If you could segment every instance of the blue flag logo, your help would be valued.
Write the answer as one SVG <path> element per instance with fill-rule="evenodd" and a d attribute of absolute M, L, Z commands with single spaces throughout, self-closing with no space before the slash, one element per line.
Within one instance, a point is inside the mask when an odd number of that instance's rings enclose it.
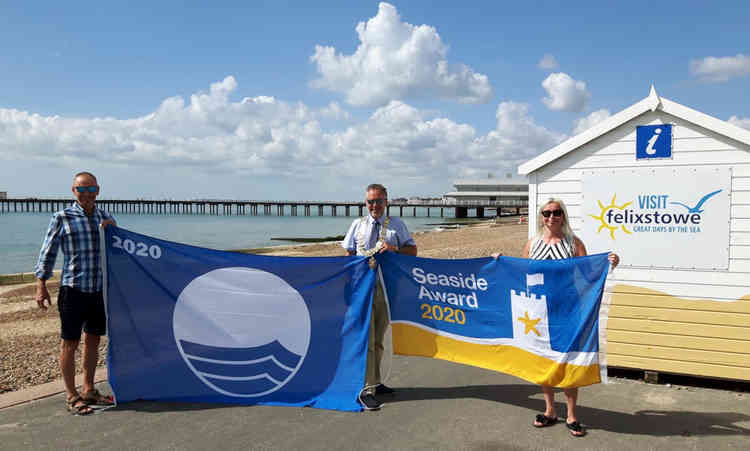
<path fill-rule="evenodd" d="M 176 343 L 184 360 L 198 378 L 217 392 L 228 396 L 249 397 L 261 397 L 279 389 L 292 379 L 302 365 L 310 343 L 310 315 L 304 300 L 298 291 L 273 273 L 250 268 L 235 267 L 218 269 L 198 277 L 188 284 L 179 296 L 174 312 L 173 325 Z M 222 297 L 211 296 L 219 292 L 223 293 Z M 224 289 L 228 286 L 233 286 L 232 292 Z"/>
<path fill-rule="evenodd" d="M 305 406 L 343 410 L 362 410 L 356 398 L 363 386 L 374 271 L 370 269 L 365 258 L 330 257 L 310 258 L 275 257 L 211 250 L 160 240 L 115 227 L 105 229 L 106 260 L 105 295 L 108 319 L 109 350 L 108 361 L 110 384 L 119 403 L 137 399 Z"/>

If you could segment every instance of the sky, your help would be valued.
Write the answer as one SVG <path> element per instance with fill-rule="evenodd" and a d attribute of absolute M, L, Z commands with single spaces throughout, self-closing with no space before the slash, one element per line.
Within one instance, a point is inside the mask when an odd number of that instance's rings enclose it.
<path fill-rule="evenodd" d="M 368 183 L 386 184 L 390 197 L 437 196 L 452 191 L 454 180 L 515 176 L 519 165 L 646 97 L 652 83 L 660 96 L 750 130 L 750 1 L 712 1 L 537 2 L 408 0 L 399 2 L 351 1 L 215 1 L 210 3 L 197 1 L 121 2 L 0 2 L 0 189 L 12 197 L 68 197 L 74 173 L 86 170 L 98 175 L 102 198 L 186 199 L 360 200 Z"/>

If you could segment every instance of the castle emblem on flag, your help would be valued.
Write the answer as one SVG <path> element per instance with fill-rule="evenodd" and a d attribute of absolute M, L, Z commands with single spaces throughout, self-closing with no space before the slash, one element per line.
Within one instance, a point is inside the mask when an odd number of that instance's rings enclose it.
<path fill-rule="evenodd" d="M 513 339 L 532 349 L 550 349 L 549 333 L 546 295 L 537 296 L 535 293 L 528 294 L 523 291 L 510 290 L 511 303 L 513 323 Z"/>

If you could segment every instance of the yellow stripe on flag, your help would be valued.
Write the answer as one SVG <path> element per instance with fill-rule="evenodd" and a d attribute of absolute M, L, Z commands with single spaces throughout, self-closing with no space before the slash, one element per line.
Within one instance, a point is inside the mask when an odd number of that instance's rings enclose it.
<path fill-rule="evenodd" d="M 513 346 L 503 345 L 489 345 L 470 343 L 438 335 L 408 324 L 394 323 L 392 327 L 394 354 L 431 357 L 479 367 L 517 376 L 535 384 L 566 388 L 585 386 L 601 382 L 599 364 L 584 366 L 567 363 L 560 363 Z"/>

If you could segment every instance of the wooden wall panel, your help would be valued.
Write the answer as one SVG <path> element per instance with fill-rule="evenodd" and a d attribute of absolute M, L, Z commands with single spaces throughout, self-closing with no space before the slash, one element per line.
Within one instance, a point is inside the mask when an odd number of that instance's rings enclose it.
<path fill-rule="evenodd" d="M 655 358 L 644 356 L 639 357 L 612 353 L 607 356 L 609 366 L 617 367 L 643 369 L 681 374 L 693 375 L 718 378 L 750 381 L 750 368 L 733 366 L 701 363 Z"/>
<path fill-rule="evenodd" d="M 730 352 L 722 351 L 709 351 L 679 347 L 668 347 L 655 344 L 635 344 L 611 342 L 608 345 L 608 352 L 613 354 L 626 356 L 655 358 L 676 361 L 680 361 L 691 364 L 696 363 L 726 365 L 750 369 L 748 363 L 749 355 L 745 353 Z"/>
<path fill-rule="evenodd" d="M 750 346 L 750 342 L 742 340 L 719 339 L 712 337 L 698 337 L 679 335 L 671 335 L 660 333 L 652 333 L 617 330 L 607 331 L 608 349 L 609 351 L 609 343 L 655 345 L 680 349 L 694 349 L 708 351 L 713 351 L 739 353 L 745 353 L 747 359 L 748 346 Z"/>

